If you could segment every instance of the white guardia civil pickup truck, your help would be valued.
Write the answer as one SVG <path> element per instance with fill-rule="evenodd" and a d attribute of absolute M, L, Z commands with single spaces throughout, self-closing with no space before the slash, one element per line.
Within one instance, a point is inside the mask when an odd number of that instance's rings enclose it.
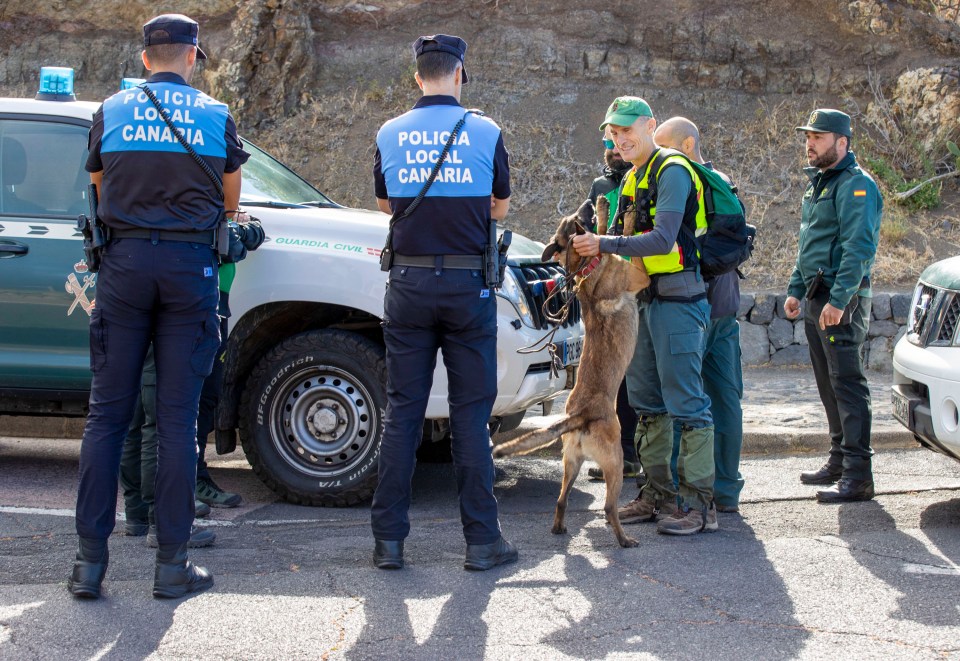
<path fill-rule="evenodd" d="M 385 368 L 381 321 L 386 274 L 380 270 L 378 256 L 385 239 L 388 217 L 383 213 L 346 208 L 335 203 L 287 167 L 248 142 L 252 156 L 244 167 L 241 206 L 262 221 L 268 240 L 239 265 L 231 293 L 231 318 L 224 387 L 217 417 L 217 452 L 233 451 L 238 438 L 255 473 L 280 496 L 297 503 L 340 506 L 365 501 L 374 490 L 385 405 Z M 96 296 L 96 276 L 86 270 L 76 218 L 87 210 L 86 135 L 98 103 L 72 101 L 72 72 L 42 76 L 41 99 L 0 99 L 0 414 L 84 416 L 90 387 L 88 321 Z M 518 426 L 528 407 L 549 402 L 573 382 L 583 342 L 583 329 L 577 304 L 554 338 L 565 369 L 553 376 L 547 352 L 520 354 L 516 350 L 534 343 L 555 327 L 541 315 L 541 303 L 563 272 L 557 263 L 540 263 L 542 245 L 514 233 L 505 284 L 498 294 L 498 393 L 490 423 L 491 431 L 505 431 Z M 439 359 L 424 432 L 425 443 L 448 438 L 445 372 Z M 565 301 L 562 297 L 551 300 L 553 313 Z"/>

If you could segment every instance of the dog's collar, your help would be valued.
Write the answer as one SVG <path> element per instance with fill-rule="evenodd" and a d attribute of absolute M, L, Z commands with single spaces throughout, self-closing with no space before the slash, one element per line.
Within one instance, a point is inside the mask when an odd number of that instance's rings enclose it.
<path fill-rule="evenodd" d="M 601 256 L 597 255 L 588 263 L 574 274 L 582 277 L 586 277 L 594 270 L 598 267 L 601 261 Z"/>

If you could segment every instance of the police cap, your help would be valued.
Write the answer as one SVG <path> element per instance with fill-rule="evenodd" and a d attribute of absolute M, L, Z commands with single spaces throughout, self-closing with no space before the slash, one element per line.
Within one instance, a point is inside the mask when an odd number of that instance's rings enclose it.
<path fill-rule="evenodd" d="M 795 131 L 808 131 L 820 133 L 834 133 L 848 137 L 852 137 L 851 128 L 851 120 L 850 116 L 840 110 L 825 108 L 814 110 L 809 117 L 807 125 L 796 127 Z"/>
<path fill-rule="evenodd" d="M 207 59 L 206 54 L 199 48 L 198 41 L 199 26 L 197 22 L 182 14 L 163 14 L 152 19 L 143 25 L 144 47 L 155 45 L 179 43 L 192 45 L 197 47 L 197 59 Z"/>
<path fill-rule="evenodd" d="M 415 52 L 415 56 L 418 57 L 424 53 L 434 51 L 438 51 L 448 53 L 455 56 L 460 60 L 462 68 L 462 83 L 466 84 L 468 80 L 464 64 L 464 59 L 467 48 L 466 42 L 462 39 L 456 36 L 437 34 L 438 35 L 423 36 L 419 37 L 415 42 L 413 46 Z"/>

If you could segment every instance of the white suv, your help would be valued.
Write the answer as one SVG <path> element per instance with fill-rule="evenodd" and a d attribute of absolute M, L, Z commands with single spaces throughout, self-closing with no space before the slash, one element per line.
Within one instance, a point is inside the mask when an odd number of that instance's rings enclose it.
<path fill-rule="evenodd" d="M 382 213 L 341 207 L 258 147 L 246 142 L 252 156 L 243 169 L 242 206 L 261 220 L 268 239 L 239 266 L 231 294 L 232 313 L 224 385 L 216 426 L 217 452 L 233 451 L 238 433 L 249 463 L 268 486 L 291 502 L 322 505 L 347 505 L 369 498 L 376 483 L 379 446 L 386 403 L 384 350 L 380 323 L 386 275 L 380 271 L 378 255 L 385 238 L 388 217 Z M 88 315 L 95 304 L 96 275 L 87 271 L 75 218 L 86 210 L 86 137 L 97 102 L 0 99 L 0 364 L 0 414 L 84 416 L 89 392 Z M 555 327 L 541 315 L 541 305 L 563 271 L 558 264 L 540 263 L 542 245 L 515 234 L 504 287 L 498 293 L 498 393 L 490 426 L 493 431 L 516 428 L 528 407 L 549 402 L 572 383 L 584 337 L 578 306 L 554 336 L 564 369 L 554 373 L 548 353 L 519 354 L 518 349 L 536 342 Z M 444 439 L 448 413 L 445 372 L 439 360 L 427 412 L 426 439 Z M 555 313 L 565 299 L 550 301 Z"/>
<path fill-rule="evenodd" d="M 960 256 L 934 263 L 922 273 L 914 292 L 906 334 L 896 345 L 893 358 L 893 411 L 896 418 L 914 433 L 918 443 L 960 461 Z"/>

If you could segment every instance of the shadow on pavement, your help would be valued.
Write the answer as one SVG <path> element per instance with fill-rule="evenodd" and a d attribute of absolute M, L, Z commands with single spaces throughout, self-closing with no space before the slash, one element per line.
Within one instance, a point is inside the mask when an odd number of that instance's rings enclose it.
<path fill-rule="evenodd" d="M 916 528 L 900 531 L 893 516 L 877 500 L 841 505 L 838 512 L 840 537 L 849 545 L 851 556 L 875 577 L 899 593 L 896 610 L 890 613 L 891 617 L 936 627 L 957 627 L 957 564 L 960 559 L 960 536 L 957 531 L 960 520 L 960 498 L 929 505 L 921 514 Z"/>
<path fill-rule="evenodd" d="M 571 492 L 567 515 L 568 535 L 550 534 L 553 507 L 559 490 L 559 464 L 550 464 L 557 475 L 537 475 L 528 462 L 499 463 L 504 473 L 497 490 L 504 535 L 520 545 L 520 563 L 476 575 L 450 568 L 462 564 L 463 545 L 458 519 L 435 526 L 416 520 L 407 543 L 408 568 L 401 572 L 377 572 L 369 593 L 359 595 L 364 604 L 365 625 L 348 657 L 355 660 L 387 654 L 394 658 L 477 658 L 519 654 L 529 646 L 539 658 L 559 657 L 594 658 L 645 653 L 664 658 L 689 657 L 694 649 L 722 650 L 722 658 L 795 658 L 810 634 L 794 617 L 791 596 L 750 526 L 737 515 L 723 515 L 720 532 L 688 538 L 673 538 L 657 535 L 652 525 L 627 526 L 627 533 L 641 540 L 639 549 L 620 549 L 602 518 L 602 484 L 587 487 L 584 473 Z M 447 500 L 451 512 L 456 513 L 455 492 L 452 487 L 423 493 L 424 482 L 445 479 L 443 467 L 417 474 L 413 510 Z M 761 645 L 757 636 L 742 635 L 745 628 L 763 632 Z M 423 574 L 435 574 L 437 580 L 424 586 Z M 434 618 L 432 626 L 416 622 L 418 617 Z M 372 544 L 369 540 L 364 556 L 367 565 Z"/>

